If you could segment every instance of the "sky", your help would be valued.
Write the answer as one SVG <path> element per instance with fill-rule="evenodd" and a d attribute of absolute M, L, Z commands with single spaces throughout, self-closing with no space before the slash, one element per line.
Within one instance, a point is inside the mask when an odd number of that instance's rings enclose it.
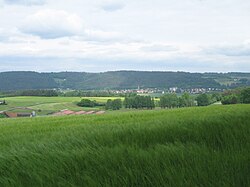
<path fill-rule="evenodd" d="M 97 72 L 124 70 L 167 71 L 212 72 L 250 72 L 250 0 L 244 0 L 124 0 L 0 0 L 0 72 L 7 71 L 27 71 L 50 72 L 66 71 Z"/>

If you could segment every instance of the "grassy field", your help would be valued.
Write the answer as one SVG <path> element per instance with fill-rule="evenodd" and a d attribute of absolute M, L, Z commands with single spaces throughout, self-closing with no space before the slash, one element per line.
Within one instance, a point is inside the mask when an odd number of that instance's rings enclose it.
<path fill-rule="evenodd" d="M 70 187 L 83 186 L 177 186 L 199 186 L 204 187 L 220 186 L 250 187 L 250 105 L 218 106 L 214 105 L 207 107 L 152 111 L 144 111 L 108 114 L 101 116 L 81 116 L 47 117 L 20 119 L 0 119 L 0 186 L 6 187 L 11 186 L 15 187 L 44 186 L 48 187 L 65 186 Z"/>
<path fill-rule="evenodd" d="M 5 99 L 8 104 L 9 105 L 0 105 L 0 111 L 6 110 L 10 110 L 14 112 L 30 112 L 34 110 L 40 115 L 46 115 L 46 114 L 58 111 L 65 109 L 74 110 L 72 111 L 87 110 L 98 110 L 102 109 L 100 107 L 94 108 L 85 108 L 79 107 L 75 104 L 78 102 L 82 99 L 84 99 L 84 97 L 36 97 L 10 97 L 8 98 L 2 98 L 1 100 Z M 109 99 L 117 99 L 114 97 L 89 97 L 86 99 L 95 100 L 101 103 L 105 103 Z M 23 107 L 27 108 L 29 109 L 22 109 L 24 108 Z M 17 108 L 21 106 L 23 108 Z"/>

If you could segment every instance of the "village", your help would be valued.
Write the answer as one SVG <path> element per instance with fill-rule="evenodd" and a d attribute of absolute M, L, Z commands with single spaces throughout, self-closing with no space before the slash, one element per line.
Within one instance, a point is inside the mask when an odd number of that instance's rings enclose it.
<path fill-rule="evenodd" d="M 139 85 L 137 89 L 131 89 L 113 90 L 109 90 L 110 93 L 119 94 L 129 94 L 133 93 L 140 94 L 158 94 L 173 93 L 177 93 L 181 94 L 185 93 L 194 94 L 208 93 L 213 92 L 223 92 L 224 90 L 225 89 L 217 88 L 184 88 L 172 87 L 164 89 L 156 88 L 141 88 Z"/>
<path fill-rule="evenodd" d="M 2 106 L 0 109 L 0 118 L 15 118 L 26 117 L 49 116 L 56 116 L 79 115 L 95 115 L 93 114 L 99 115 L 105 113 L 104 107 L 107 101 L 108 97 L 103 97 L 102 105 L 97 108 L 84 108 L 84 110 L 76 104 L 82 98 L 80 97 L 57 97 L 43 97 L 43 102 L 41 103 L 36 102 L 42 98 L 30 97 L 26 97 L 25 100 L 24 105 L 19 105 L 14 104 L 8 107 L 8 102 L 4 99 L 0 101 L 0 106 Z M 175 93 L 179 95 L 186 93 L 194 95 L 198 94 L 218 92 L 224 91 L 217 88 L 198 88 L 184 89 L 176 87 L 172 87 L 167 89 L 151 88 L 141 88 L 139 85 L 137 89 L 110 90 L 109 89 L 109 93 L 118 94 L 116 95 L 123 94 L 127 94 L 146 95 L 150 96 L 154 98 L 160 98 L 163 94 Z M 51 109 L 50 105 L 60 105 L 60 106 L 55 109 Z M 23 106 L 35 99 L 35 103 L 31 103 L 31 106 Z M 71 101 L 69 102 L 65 100 L 71 100 L 73 98 L 76 100 L 73 102 Z M 44 108 L 44 105 L 48 105 L 43 110 L 38 107 Z M 49 98 L 52 103 L 47 103 Z M 102 97 L 98 97 L 94 99 L 99 99 Z M 58 101 L 58 104 L 56 100 L 60 100 L 60 104 Z M 11 98 L 15 100 L 14 96 Z M 18 100 L 18 97 L 15 98 Z"/>

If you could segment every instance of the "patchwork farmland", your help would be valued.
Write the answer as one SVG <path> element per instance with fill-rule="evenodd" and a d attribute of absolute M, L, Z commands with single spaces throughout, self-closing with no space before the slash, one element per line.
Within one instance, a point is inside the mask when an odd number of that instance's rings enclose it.
<path fill-rule="evenodd" d="M 4 112 L 5 111 L 9 112 L 24 113 L 30 113 L 35 110 L 38 115 L 46 115 L 55 113 L 59 112 L 63 110 L 69 110 L 74 112 L 83 111 L 89 112 L 90 111 L 98 112 L 103 110 L 103 107 L 91 107 L 93 108 L 85 107 L 80 107 L 75 104 L 80 101 L 82 99 L 84 99 L 84 97 L 30 97 L 27 96 L 23 97 L 8 97 L 3 99 L 9 104 L 5 105 L 0 105 L 0 111 Z M 109 99 L 117 99 L 117 97 L 88 97 L 87 99 L 95 100 L 96 101 L 100 103 L 105 103 Z"/>

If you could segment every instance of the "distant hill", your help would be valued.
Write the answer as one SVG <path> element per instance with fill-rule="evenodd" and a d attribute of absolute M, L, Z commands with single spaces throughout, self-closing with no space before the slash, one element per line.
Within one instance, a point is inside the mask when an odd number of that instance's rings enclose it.
<path fill-rule="evenodd" d="M 59 86 L 58 85 L 50 75 L 50 74 L 43 73 L 29 72 L 2 72 L 4 73 L 0 73 L 0 91 L 19 90 L 38 89 L 50 89 L 54 88 Z"/>
<path fill-rule="evenodd" d="M 24 71 L 20 72 L 6 72 L 0 73 L 0 91 L 18 90 L 37 89 L 50 89 L 54 88 L 88 90 L 117 89 L 131 89 L 139 87 L 144 88 L 167 88 L 171 87 L 188 88 L 207 88 L 211 87 L 216 88 L 234 87 L 250 85 L 250 73 L 199 73 L 177 72 L 156 72 L 134 71 L 119 71 L 99 73 L 73 72 L 47 73 L 27 72 Z"/>

